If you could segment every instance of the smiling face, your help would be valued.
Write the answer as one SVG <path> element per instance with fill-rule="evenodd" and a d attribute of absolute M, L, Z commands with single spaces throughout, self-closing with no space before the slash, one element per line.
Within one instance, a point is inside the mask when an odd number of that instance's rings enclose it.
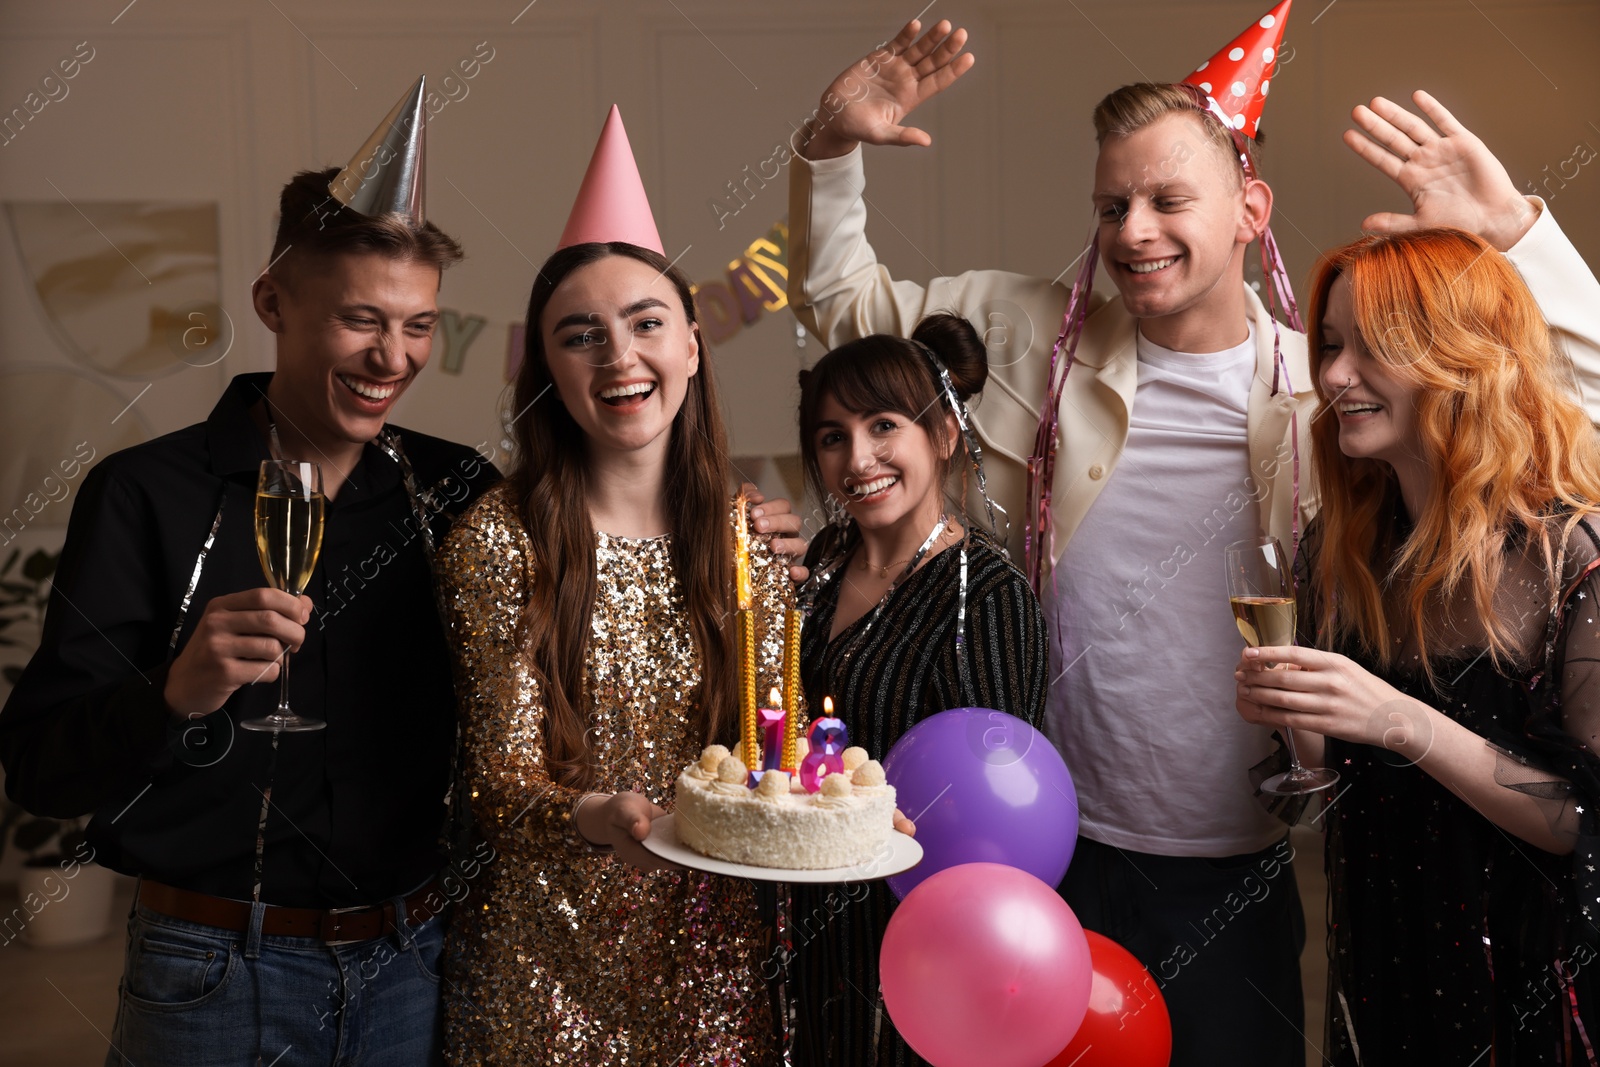
<path fill-rule="evenodd" d="M 267 274 L 257 281 L 254 296 L 259 317 L 277 336 L 277 363 L 269 394 L 273 403 L 303 436 L 330 450 L 370 442 L 382 428 L 390 410 L 428 362 L 438 311 L 439 268 L 430 264 L 364 253 L 331 255 L 296 270 L 292 282 Z"/>
<path fill-rule="evenodd" d="M 1421 390 L 1400 380 L 1367 350 L 1358 337 L 1349 279 L 1341 274 L 1330 286 L 1321 325 L 1320 383 L 1338 421 L 1340 451 L 1349 457 L 1383 460 L 1396 468 L 1420 462 L 1423 450 L 1418 432 L 1416 402 Z"/>
<path fill-rule="evenodd" d="M 899 412 L 856 413 L 847 409 L 832 394 L 824 394 L 817 405 L 818 422 L 814 440 L 817 467 L 825 490 L 842 503 L 863 530 L 884 531 L 907 521 L 922 526 L 932 522 L 942 508 L 943 478 L 952 445 L 939 446 L 918 423 Z M 953 443 L 955 427 L 949 426 L 946 440 Z"/>
<path fill-rule="evenodd" d="M 699 341 L 673 282 L 649 264 L 627 256 L 610 255 L 572 271 L 554 290 L 540 317 L 542 345 L 556 393 L 587 438 L 591 449 L 620 454 L 654 448 L 664 455 L 673 422 L 684 402 L 690 380 L 699 370 Z"/>
<path fill-rule="evenodd" d="M 1201 315 L 1223 306 L 1231 317 L 1243 282 L 1242 250 L 1255 237 L 1270 208 L 1270 193 L 1262 182 L 1244 183 L 1237 163 L 1215 145 L 1200 126 L 1202 115 L 1184 112 L 1168 114 L 1131 133 L 1106 137 L 1096 162 L 1094 203 L 1098 214 L 1100 247 L 1105 267 L 1131 314 L 1142 320 Z"/>

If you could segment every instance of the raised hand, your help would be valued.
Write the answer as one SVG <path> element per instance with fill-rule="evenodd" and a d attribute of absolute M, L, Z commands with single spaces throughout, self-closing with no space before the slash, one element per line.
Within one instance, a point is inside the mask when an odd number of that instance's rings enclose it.
<path fill-rule="evenodd" d="M 814 160 L 844 155 L 857 143 L 930 146 L 932 138 L 922 129 L 901 125 L 908 114 L 923 102 L 945 89 L 972 67 L 975 57 L 963 51 L 967 38 L 966 29 L 953 29 L 949 20 L 942 20 L 919 38 L 921 23 L 913 18 L 890 42 L 848 67 L 827 87 L 816 117 L 809 122 L 801 155 Z"/>
<path fill-rule="evenodd" d="M 1343 140 L 1360 157 L 1401 186 L 1414 205 L 1415 214 L 1380 212 L 1369 216 L 1361 223 L 1364 230 L 1381 233 L 1399 233 L 1434 227 L 1452 227 L 1475 233 L 1503 252 L 1509 250 L 1537 219 L 1537 209 L 1519 193 L 1504 167 L 1484 143 L 1429 94 L 1418 89 L 1412 99 L 1433 125 L 1388 99 L 1376 97 L 1369 106 L 1359 104 L 1351 114 L 1362 132 L 1347 130 Z"/>

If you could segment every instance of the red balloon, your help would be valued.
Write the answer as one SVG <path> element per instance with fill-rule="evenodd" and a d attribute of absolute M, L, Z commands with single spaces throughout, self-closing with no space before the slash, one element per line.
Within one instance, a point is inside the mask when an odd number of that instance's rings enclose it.
<path fill-rule="evenodd" d="M 1093 973 L 1087 1014 L 1071 1041 L 1046 1067 L 1168 1067 L 1173 1046 L 1168 1010 L 1153 977 L 1132 954 L 1106 936 L 1086 930 Z"/>

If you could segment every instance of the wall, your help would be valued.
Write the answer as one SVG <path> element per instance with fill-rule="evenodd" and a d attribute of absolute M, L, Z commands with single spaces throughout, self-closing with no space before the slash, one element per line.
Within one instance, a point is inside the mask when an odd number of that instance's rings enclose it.
<path fill-rule="evenodd" d="M 0 6 L 0 116 L 24 105 L 63 58 L 93 54 L 0 148 L 0 190 L 11 240 L 0 242 L 0 509 L 39 504 L 22 531 L 0 533 L 0 563 L 10 547 L 58 544 L 76 482 L 60 469 L 85 450 L 98 455 L 203 418 L 230 375 L 271 366 L 270 338 L 251 313 L 248 287 L 267 262 L 277 189 L 295 169 L 343 162 L 419 72 L 439 81 L 486 42 L 493 55 L 429 123 L 429 214 L 466 245 L 470 258 L 445 278 L 442 306 L 487 321 L 455 368 L 435 365 L 396 411 L 397 422 L 470 443 L 497 441 L 508 328 L 521 318 L 531 274 L 556 241 L 608 104 L 620 104 L 669 254 L 695 278 L 711 280 L 786 212 L 785 176 L 745 186 L 749 202 L 732 215 L 728 184 L 759 172 L 835 73 L 897 28 L 920 4 L 699 0 L 309 3 L 304 0 L 72 0 Z M 944 1 L 927 12 L 969 25 L 977 66 L 959 85 L 914 118 L 935 137 L 933 149 L 873 149 L 869 162 L 873 242 L 896 275 L 917 278 L 991 265 L 1055 277 L 1077 257 L 1089 225 L 1092 103 L 1119 83 L 1183 75 L 1266 9 L 1267 3 Z M 1600 172 L 1574 163 L 1576 147 L 1600 144 L 1599 3 L 1474 0 L 1305 0 L 1293 13 L 1266 120 L 1265 174 L 1277 190 L 1276 230 L 1295 280 L 1303 279 L 1317 249 L 1351 238 L 1367 211 L 1405 207 L 1398 192 L 1339 143 L 1353 103 L 1425 85 L 1498 150 L 1518 184 L 1542 181 L 1564 228 L 1590 258 L 1600 253 Z M 818 346 L 798 347 L 792 316 L 781 310 L 736 333 L 716 351 L 738 458 L 793 452 L 794 371 Z M 173 294 L 211 292 L 217 329 L 186 346 L 190 307 L 162 304 Z"/>

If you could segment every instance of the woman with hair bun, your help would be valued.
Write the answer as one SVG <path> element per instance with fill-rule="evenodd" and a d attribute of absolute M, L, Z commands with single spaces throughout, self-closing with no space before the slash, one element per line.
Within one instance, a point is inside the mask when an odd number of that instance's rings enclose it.
<path fill-rule="evenodd" d="M 801 680 L 811 709 L 829 695 L 853 742 L 881 759 L 914 723 L 950 708 L 974 706 L 1001 710 L 1039 728 L 1044 708 L 1048 656 L 1043 615 L 1023 575 L 1007 558 L 1002 540 L 948 503 L 966 499 L 965 485 L 946 485 L 957 466 L 984 486 L 965 401 L 982 390 L 988 371 L 985 349 L 969 321 L 940 313 L 919 322 L 910 339 L 880 333 L 837 347 L 801 376 L 800 446 L 808 487 L 827 504 L 834 521 L 813 541 L 807 560 L 812 575 L 800 597 L 808 613 L 802 644 Z M 793 899 L 795 1064 L 921 1064 L 884 1013 L 878 983 L 878 949 L 896 901 L 882 882 L 845 887 L 796 887 Z"/>
<path fill-rule="evenodd" d="M 1299 550 L 1300 645 L 1245 650 L 1238 666 L 1238 710 L 1247 721 L 1296 729 L 1303 760 L 1336 768 L 1341 791 L 1326 811 L 1330 909 L 1329 1057 L 1333 1063 L 1595 1064 L 1600 1022 L 1594 975 L 1600 963 L 1600 629 L 1600 443 L 1569 385 L 1570 370 L 1518 270 L 1480 239 L 1460 231 L 1437 229 L 1360 240 L 1326 255 L 1314 276 L 1308 321 L 1312 373 L 1322 403 L 1311 430 L 1321 509 Z"/>

